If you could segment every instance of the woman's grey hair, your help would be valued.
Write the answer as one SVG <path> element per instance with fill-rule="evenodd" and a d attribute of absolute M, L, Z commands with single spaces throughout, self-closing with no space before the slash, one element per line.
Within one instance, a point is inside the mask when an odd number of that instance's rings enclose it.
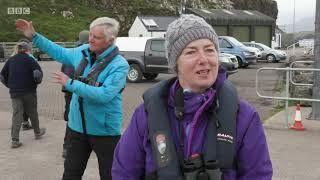
<path fill-rule="evenodd" d="M 112 18 L 106 17 L 102 17 L 95 19 L 90 25 L 90 29 L 96 26 L 105 26 L 104 31 L 106 39 L 110 39 L 108 38 L 113 37 L 115 39 L 117 37 L 119 30 L 119 22 L 116 20 Z"/>

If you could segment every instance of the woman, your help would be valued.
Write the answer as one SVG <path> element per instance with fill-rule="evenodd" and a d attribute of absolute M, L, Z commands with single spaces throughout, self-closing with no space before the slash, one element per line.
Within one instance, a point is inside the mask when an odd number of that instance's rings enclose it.
<path fill-rule="evenodd" d="M 219 69 L 218 57 L 219 53 L 218 37 L 212 27 L 201 18 L 193 15 L 184 15 L 169 25 L 166 35 L 165 41 L 168 63 L 177 74 L 176 78 L 161 82 L 145 92 L 143 96 L 145 102 L 135 110 L 130 124 L 121 138 L 115 150 L 112 172 L 113 180 L 127 179 L 131 180 L 150 179 L 196 179 L 222 179 L 229 180 L 233 179 L 268 180 L 272 178 L 272 168 L 265 136 L 259 116 L 255 109 L 245 101 L 238 99 L 235 89 L 226 78 L 226 73 L 223 69 Z"/>

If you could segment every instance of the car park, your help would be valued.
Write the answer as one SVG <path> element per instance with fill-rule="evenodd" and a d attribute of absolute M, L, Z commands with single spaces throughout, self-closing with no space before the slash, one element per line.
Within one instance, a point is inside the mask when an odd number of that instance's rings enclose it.
<path fill-rule="evenodd" d="M 260 49 L 261 53 L 261 57 L 258 59 L 267 60 L 269 62 L 278 62 L 282 60 L 286 60 L 287 56 L 287 55 L 284 51 L 278 50 L 273 49 L 261 43 L 251 42 L 243 42 L 243 44 L 249 47 L 254 47 Z"/>
<path fill-rule="evenodd" d="M 170 69 L 168 66 L 167 60 L 165 56 L 164 38 L 140 37 L 118 37 L 115 44 L 118 46 L 120 53 L 128 62 L 130 66 L 129 71 L 127 77 L 128 82 L 136 83 L 141 81 L 143 77 L 148 80 L 152 80 L 156 78 L 160 72 L 166 74 L 171 73 Z"/>
<path fill-rule="evenodd" d="M 250 47 L 246 46 L 249 48 L 254 51 L 257 57 L 257 59 L 260 59 L 262 55 L 262 54 L 261 50 L 255 47 Z"/>
<path fill-rule="evenodd" d="M 244 45 L 236 39 L 234 37 L 228 36 L 220 36 L 219 39 L 219 49 L 221 53 L 226 53 L 235 55 L 237 59 L 240 68 L 241 67 L 246 67 L 251 64 L 256 62 L 257 58 L 257 55 L 255 51 L 251 48 L 249 48 Z"/>
<path fill-rule="evenodd" d="M 167 59 L 165 55 L 164 38 L 142 37 L 118 37 L 115 44 L 118 46 L 120 53 L 128 62 L 130 66 L 129 71 L 127 77 L 128 82 L 132 82 L 133 83 L 137 82 L 141 82 L 143 77 L 148 80 L 152 80 L 156 78 L 159 73 L 167 74 L 171 74 L 172 72 L 168 65 Z M 228 74 L 232 74 L 237 72 L 238 66 L 238 62 L 236 57 L 230 54 L 220 53 L 219 56 L 221 66 L 222 66 L 226 69 Z"/>
<path fill-rule="evenodd" d="M 226 69 L 228 75 L 233 74 L 237 72 L 238 72 L 238 62 L 236 56 L 235 56 L 231 54 L 223 53 L 219 53 L 219 61 L 220 65 Z"/>

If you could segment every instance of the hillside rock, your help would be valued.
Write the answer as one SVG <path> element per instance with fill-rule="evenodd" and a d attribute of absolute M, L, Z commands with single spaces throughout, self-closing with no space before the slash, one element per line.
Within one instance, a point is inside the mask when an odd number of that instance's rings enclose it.
<path fill-rule="evenodd" d="M 267 15 L 275 19 L 277 19 L 278 11 L 277 2 L 273 0 L 230 0 L 234 3 L 233 4 L 234 9 L 251 10 L 258 10 L 258 11 Z"/>
<path fill-rule="evenodd" d="M 38 31 L 44 34 L 50 39 L 54 41 L 76 41 L 79 31 L 87 29 L 91 21 L 97 17 L 106 16 L 112 17 L 116 19 L 120 22 L 120 29 L 119 36 L 126 36 L 136 16 L 140 15 L 169 16 L 178 15 L 181 11 L 181 3 L 185 0 L 99 0 L 71 0 L 67 1 L 63 0 L 52 0 L 48 1 L 44 0 L 36 0 L 38 1 L 28 0 L 2 1 L 0 0 L 0 7 L 30 7 L 31 12 L 30 15 L 7 15 L 7 8 L 0 8 L 0 24 L 2 24 L 2 28 L 0 30 L 0 41 L 16 41 L 22 36 L 16 32 L 13 21 L 18 18 L 24 18 L 30 20 L 32 20 Z M 186 5 L 187 7 L 212 9 L 216 8 L 233 9 L 247 9 L 258 10 L 275 18 L 277 17 L 277 2 L 270 0 L 188 0 Z"/>

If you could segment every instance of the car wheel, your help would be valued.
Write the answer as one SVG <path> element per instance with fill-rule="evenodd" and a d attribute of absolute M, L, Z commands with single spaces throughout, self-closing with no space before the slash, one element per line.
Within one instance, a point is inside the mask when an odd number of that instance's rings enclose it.
<path fill-rule="evenodd" d="M 159 75 L 156 73 L 144 73 L 143 77 L 144 76 L 147 80 L 153 80 Z"/>
<path fill-rule="evenodd" d="M 243 67 L 243 63 L 241 58 L 240 57 L 236 57 L 238 62 L 238 66 L 241 67 Z"/>
<path fill-rule="evenodd" d="M 142 77 L 142 73 L 140 68 L 139 65 L 135 64 L 131 64 L 129 70 L 127 77 L 128 82 L 135 83 L 139 82 L 140 80 L 141 82 Z"/>
<path fill-rule="evenodd" d="M 267 62 L 272 63 L 270 62 L 275 62 L 276 60 L 275 56 L 271 54 L 269 55 L 267 55 L 266 60 L 267 58 Z"/>

